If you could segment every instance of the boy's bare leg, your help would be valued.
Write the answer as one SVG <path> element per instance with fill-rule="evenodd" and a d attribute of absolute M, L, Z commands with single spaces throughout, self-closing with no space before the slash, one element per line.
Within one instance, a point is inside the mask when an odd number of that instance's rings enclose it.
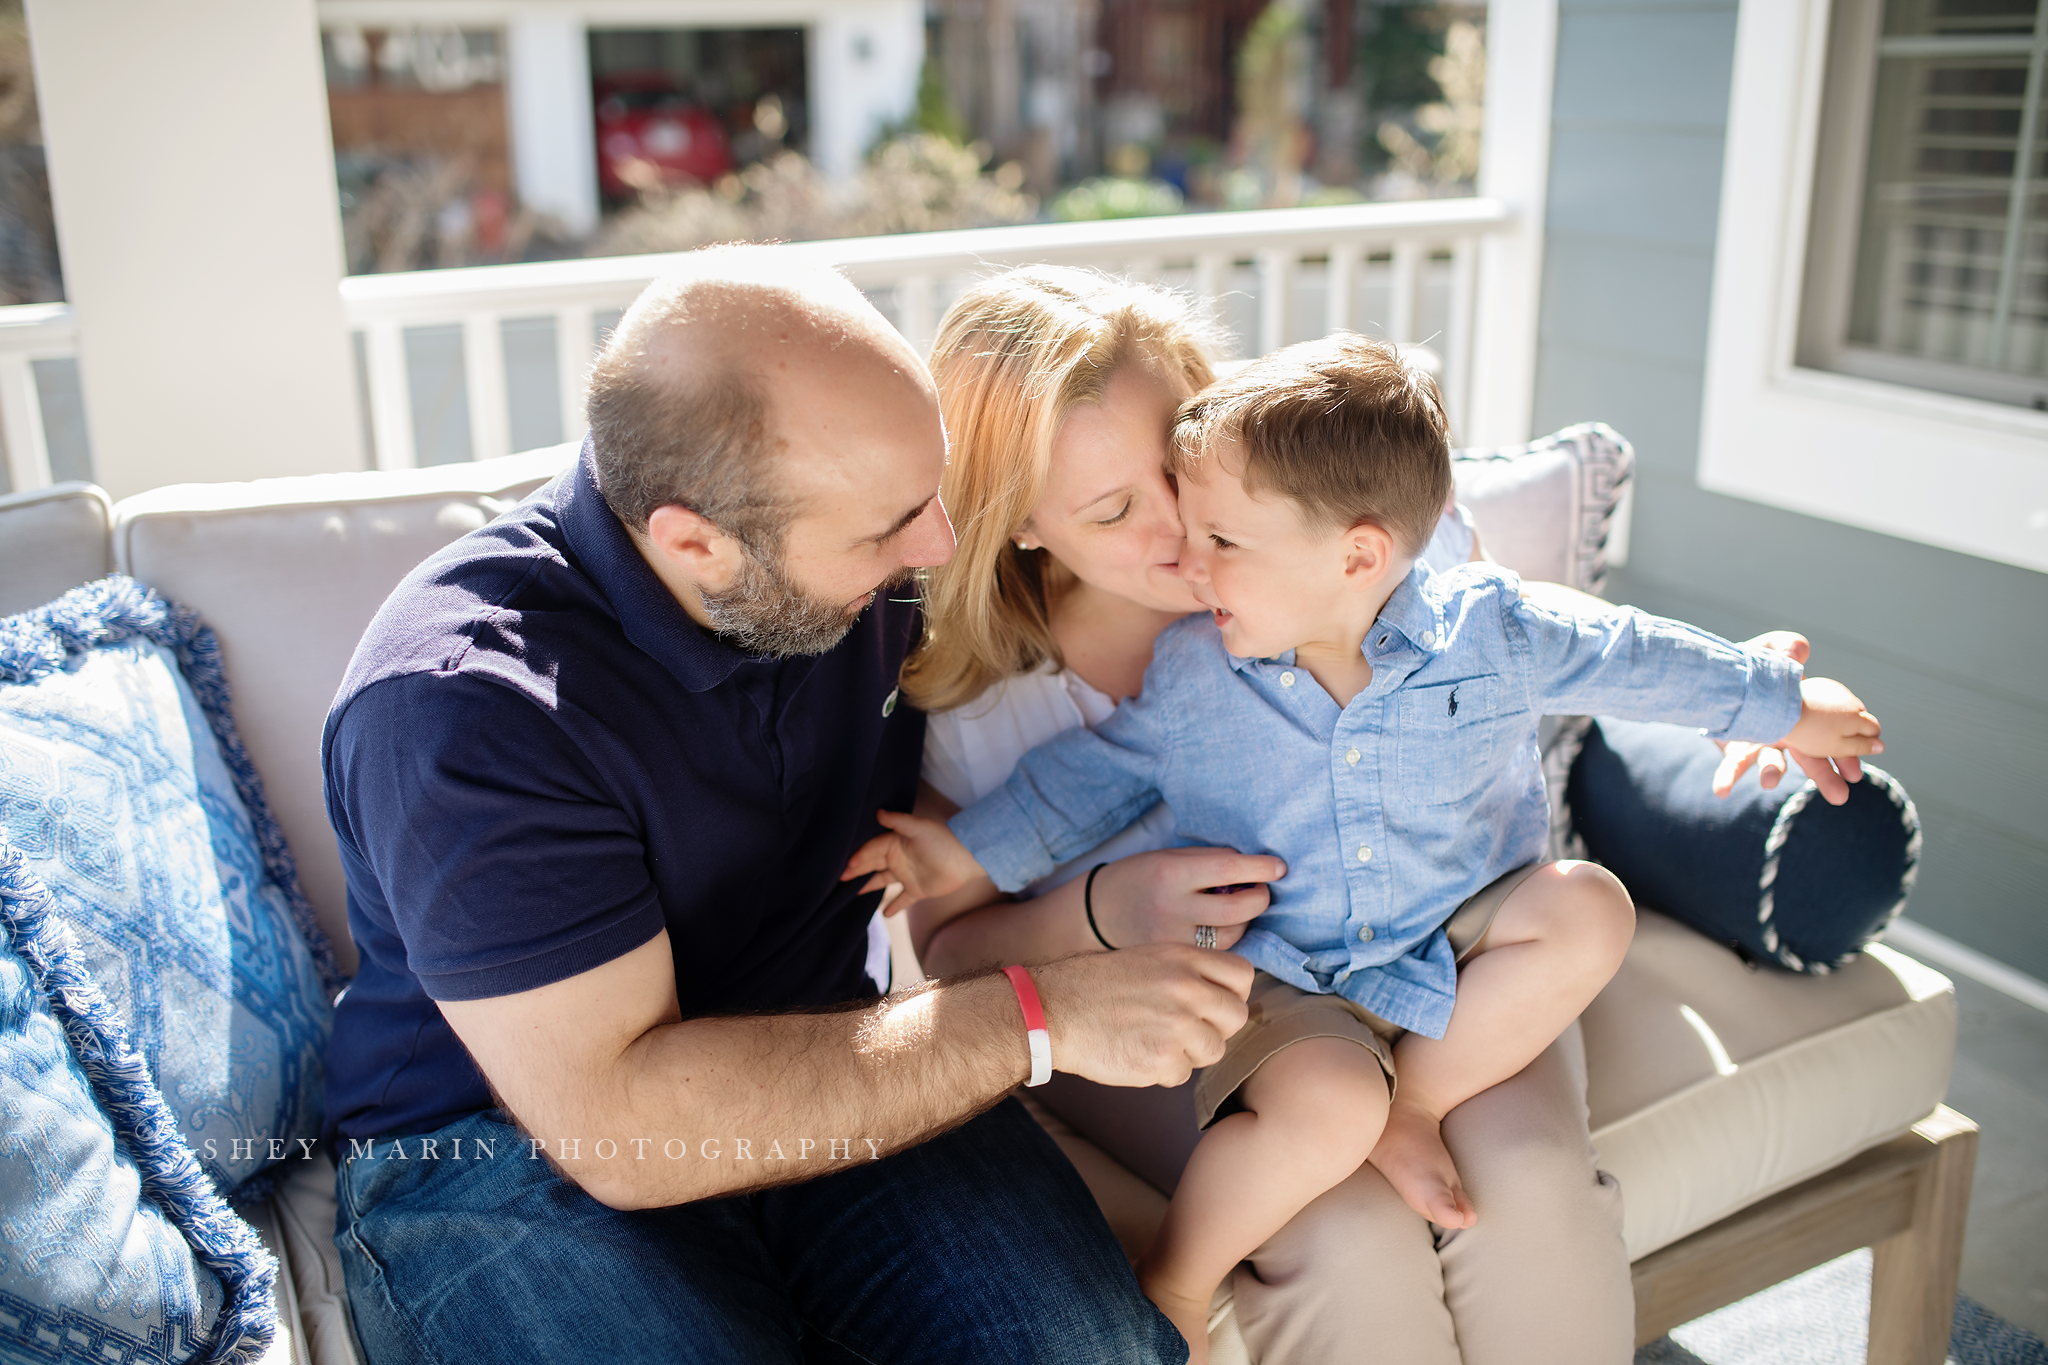
<path fill-rule="evenodd" d="M 1520 1072 L 1578 1016 L 1618 969 L 1633 934 L 1634 910 L 1627 892 L 1606 869 L 1589 862 L 1563 861 L 1539 868 L 1507 895 L 1488 930 L 1460 970 L 1454 1012 L 1443 1040 L 1408 1033 L 1395 1045 L 1397 1092 L 1371 1161 L 1414 1210 L 1444 1228 L 1470 1227 L 1477 1219 L 1440 1135 L 1440 1121 L 1453 1107 Z"/>
<path fill-rule="evenodd" d="M 1389 1103 L 1385 1076 L 1376 1057 L 1356 1043 L 1339 1038 L 1313 1038 L 1288 1046 L 1263 1063 L 1239 1092 L 1246 1109 L 1215 1122 L 1197 1146 L 1183 1174 L 1155 1243 L 1136 1265 L 1143 1290 L 1188 1339 L 1191 1365 L 1206 1363 L 1208 1309 L 1216 1287 L 1233 1268 L 1314 1199 L 1356 1171 L 1377 1140 Z"/>

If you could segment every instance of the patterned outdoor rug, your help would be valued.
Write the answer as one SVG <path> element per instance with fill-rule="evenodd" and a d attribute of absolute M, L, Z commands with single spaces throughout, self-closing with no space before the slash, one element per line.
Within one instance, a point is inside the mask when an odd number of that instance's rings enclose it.
<path fill-rule="evenodd" d="M 1869 1301 L 1870 1251 L 1860 1250 L 1683 1326 L 1636 1352 L 1635 1365 L 1863 1365 L 1866 1354 Z M 2048 1345 L 1965 1297 L 1959 1299 L 1947 1365 L 2048 1365 Z"/>

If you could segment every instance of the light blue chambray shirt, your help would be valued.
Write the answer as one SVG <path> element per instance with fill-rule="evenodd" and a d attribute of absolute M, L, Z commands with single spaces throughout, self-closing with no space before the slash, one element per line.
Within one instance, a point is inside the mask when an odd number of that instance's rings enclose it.
<path fill-rule="evenodd" d="M 1162 798 L 1173 813 L 1176 844 L 1221 846 L 1282 857 L 1289 870 L 1235 952 L 1300 990 L 1338 993 L 1396 1025 L 1440 1038 L 1453 1010 L 1456 965 L 1442 926 L 1459 904 L 1498 877 L 1544 855 L 1548 813 L 1537 745 L 1538 719 L 1547 714 L 1595 714 L 1702 726 L 1714 739 L 1780 740 L 1799 720 L 1801 667 L 1781 655 L 1744 649 L 1696 628 L 1624 607 L 1587 615 L 1562 614 L 1521 598 L 1519 578 L 1491 564 L 1468 564 L 1435 576 L 1420 566 L 1392 594 L 1362 646 L 1374 670 L 1371 684 L 1342 709 L 1289 654 L 1260 660 L 1230 656 L 1209 616 L 1188 617 L 1160 635 L 1140 693 L 1096 729 L 1074 728 L 1027 754 L 1004 786 L 954 817 L 950 826 L 1002 889 L 1015 891 L 1114 834 Z"/>

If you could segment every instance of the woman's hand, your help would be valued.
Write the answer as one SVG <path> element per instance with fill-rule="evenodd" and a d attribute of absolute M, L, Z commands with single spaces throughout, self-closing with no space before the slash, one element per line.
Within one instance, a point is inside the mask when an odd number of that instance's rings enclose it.
<path fill-rule="evenodd" d="M 1092 894 L 1095 920 L 1103 938 L 1118 949 L 1144 943 L 1193 944 L 1198 924 L 1215 927 L 1217 949 L 1229 949 L 1241 939 L 1248 922 L 1264 912 L 1270 899 L 1266 883 L 1285 877 L 1285 862 L 1271 855 L 1248 855 L 1220 848 L 1174 848 L 1133 855 L 1104 866 L 1095 879 Z"/>
<path fill-rule="evenodd" d="M 1766 790 L 1774 789 L 1785 775 L 1791 762 L 1797 764 L 1814 782 L 1823 799 L 1834 806 L 1847 802 L 1849 784 L 1862 779 L 1861 763 L 1852 756 L 1829 761 L 1786 746 L 1741 742 L 1719 742 L 1724 756 L 1713 777 L 1712 791 L 1719 797 L 1727 797 L 1740 777 L 1753 766 L 1758 768 L 1760 785 Z M 1790 631 L 1772 631 L 1744 642 L 1744 647 L 1775 650 L 1804 665 L 1811 650 L 1806 637 Z"/>

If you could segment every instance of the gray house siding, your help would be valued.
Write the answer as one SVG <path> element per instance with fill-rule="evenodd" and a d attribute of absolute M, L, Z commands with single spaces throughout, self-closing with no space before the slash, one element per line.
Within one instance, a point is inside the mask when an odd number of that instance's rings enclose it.
<path fill-rule="evenodd" d="M 2048 979 L 2048 576 L 1703 491 L 1695 480 L 1712 270 L 1737 4 L 1561 0 L 1535 416 L 1538 432 L 1597 417 L 1630 436 L 1640 459 L 1630 563 L 1611 580 L 1609 595 L 1740 639 L 1774 627 L 1798 629 L 1813 641 L 1813 670 L 1848 681 L 1885 722 L 1888 752 L 1878 761 L 1912 792 L 1927 831 L 1922 869 L 1908 912 L 1913 918 L 2037 977 Z M 1944 477 L 1939 450 L 1929 451 L 1927 478 Z"/>

